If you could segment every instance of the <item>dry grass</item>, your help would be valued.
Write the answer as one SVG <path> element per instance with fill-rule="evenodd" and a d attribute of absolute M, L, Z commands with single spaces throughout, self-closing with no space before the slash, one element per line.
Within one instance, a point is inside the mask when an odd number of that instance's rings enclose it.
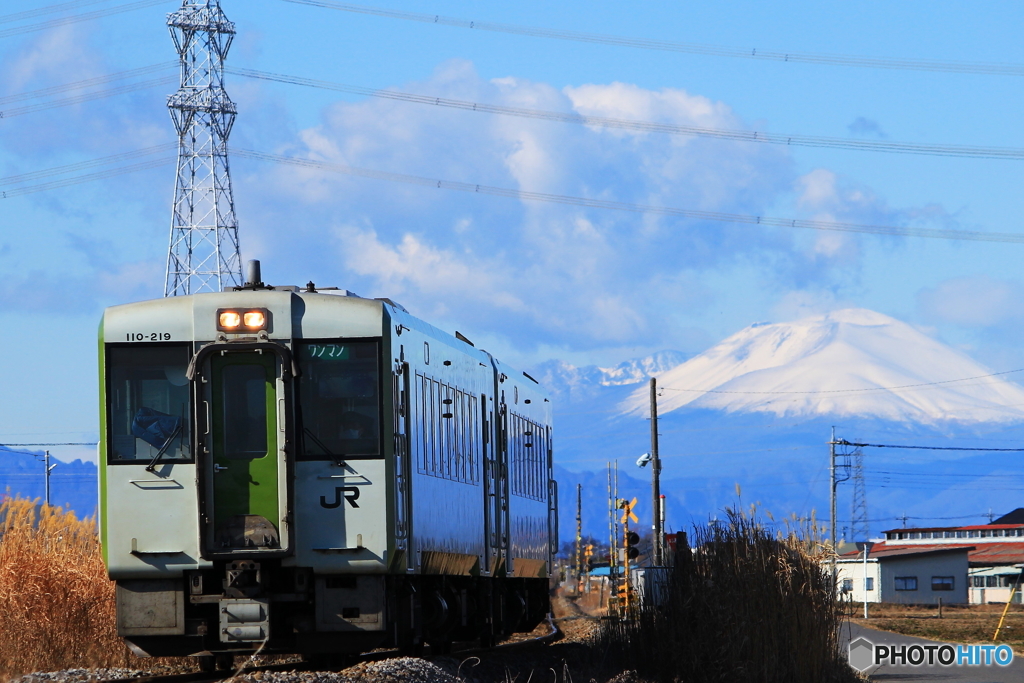
<path fill-rule="evenodd" d="M 932 606 L 885 604 L 870 603 L 869 608 L 869 620 L 863 620 L 863 603 L 853 603 L 848 605 L 851 620 L 869 627 L 901 634 L 954 643 L 991 643 L 1005 605 L 997 604 L 973 605 L 944 605 L 940 620 L 937 608 Z M 1017 655 L 1024 655 L 1024 605 L 1011 605 L 998 641 L 1011 645 Z"/>
<path fill-rule="evenodd" d="M 672 577 L 668 603 L 661 609 L 644 609 L 632 620 L 619 622 L 604 629 L 597 643 L 642 677 L 654 681 L 697 683 L 708 681 L 790 681 L 794 683 L 842 683 L 858 680 L 839 651 L 838 642 L 844 611 L 813 539 L 795 534 L 776 536 L 750 515 L 730 510 L 726 522 L 697 529 L 692 540 L 697 550 L 678 554 Z"/>
<path fill-rule="evenodd" d="M 93 519 L 79 520 L 73 513 L 22 499 L 7 498 L 0 505 L 0 666 L 0 677 L 5 678 L 27 672 L 77 667 L 124 666 L 130 661 L 127 651 L 116 635 L 114 611 L 114 585 L 107 578 Z"/>

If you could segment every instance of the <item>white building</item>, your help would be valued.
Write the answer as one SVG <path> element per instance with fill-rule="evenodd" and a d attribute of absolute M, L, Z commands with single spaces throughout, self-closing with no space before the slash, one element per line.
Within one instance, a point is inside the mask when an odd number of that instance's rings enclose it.
<path fill-rule="evenodd" d="M 864 552 L 857 552 L 844 555 L 837 561 L 839 585 L 841 591 L 855 602 L 878 602 L 912 604 L 937 604 L 940 597 L 944 604 L 963 604 L 968 602 L 968 553 L 974 548 L 970 546 L 958 546 L 938 548 L 888 547 L 879 543 L 869 552 L 865 563 Z"/>
<path fill-rule="evenodd" d="M 973 604 L 1004 603 L 1009 599 L 1016 583 L 1021 582 L 1013 600 L 1020 603 L 1024 580 L 1021 576 L 1024 565 L 1024 508 L 1019 508 L 989 524 L 954 527 L 903 528 L 884 531 L 884 541 L 875 544 L 868 556 L 868 577 L 880 590 L 870 586 L 864 591 L 863 554 L 857 551 L 841 554 L 838 562 L 841 589 L 845 587 L 853 600 L 862 601 L 866 594 L 868 602 L 891 602 L 933 604 L 942 596 L 944 603 L 969 602 Z"/>

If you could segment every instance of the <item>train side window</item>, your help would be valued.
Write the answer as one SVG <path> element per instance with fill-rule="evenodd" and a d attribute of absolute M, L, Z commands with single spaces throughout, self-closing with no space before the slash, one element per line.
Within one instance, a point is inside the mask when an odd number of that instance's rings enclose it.
<path fill-rule="evenodd" d="M 414 388 L 416 395 L 415 403 L 418 416 L 413 422 L 414 432 L 412 442 L 416 454 L 417 471 L 422 474 L 475 485 L 480 482 L 478 469 L 483 446 L 483 437 L 477 397 L 458 388 L 417 372 Z"/>
<path fill-rule="evenodd" d="M 108 446 L 109 463 L 148 463 L 160 452 L 162 461 L 187 461 L 191 459 L 191 407 L 190 388 L 186 373 L 191 351 L 186 344 L 152 346 L 110 347 L 107 352 Z"/>
<path fill-rule="evenodd" d="M 298 343 L 296 354 L 299 363 L 298 402 L 299 459 L 316 460 L 382 457 L 380 369 L 379 344 L 375 341 L 326 340 Z"/>
<path fill-rule="evenodd" d="M 510 418 L 508 442 L 511 471 L 511 486 L 513 495 L 541 501 L 546 498 L 547 476 L 547 458 L 548 446 L 546 429 L 522 416 L 512 412 Z"/>

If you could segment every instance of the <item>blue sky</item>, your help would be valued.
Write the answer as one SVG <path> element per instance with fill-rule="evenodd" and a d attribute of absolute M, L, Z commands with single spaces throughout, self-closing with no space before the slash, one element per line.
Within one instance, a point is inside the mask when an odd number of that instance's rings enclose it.
<path fill-rule="evenodd" d="M 1019 245 L 762 228 L 499 199 L 233 159 L 243 258 L 262 258 L 265 278 L 275 283 L 338 285 L 369 296 L 392 296 L 420 316 L 466 335 L 522 367 L 555 357 L 578 363 L 613 363 L 667 347 L 696 353 L 754 321 L 787 319 L 847 306 L 867 307 L 907 321 L 968 352 L 997 371 L 1024 367 L 1018 339 L 1024 317 Z M 641 50 L 431 25 L 268 0 L 222 0 L 239 31 L 228 64 L 320 80 L 498 104 L 695 126 L 862 139 L 1023 148 L 1021 78 L 786 63 Z M 231 146 L 434 178 L 551 193 L 723 212 L 997 232 L 1021 232 L 1020 161 L 1000 161 L 777 146 L 619 131 L 399 103 L 229 76 L 226 84 L 240 111 Z M 174 171 L 167 167 L 0 200 L 0 343 L 9 363 L 0 387 L 0 442 L 95 438 L 95 331 L 103 306 L 161 295 Z M 930 2 L 643 3 L 584 2 L 492 4 L 442 0 L 433 3 L 381 0 L 380 7 L 486 21 L 739 48 L 951 61 L 1024 63 L 1021 5 Z M 4 31 L 63 15 L 0 23 L 0 98 L 175 59 L 164 16 L 180 4 L 172 2 L 96 20 L 5 36 Z M 164 101 L 172 85 L 0 119 L 0 179 L 174 140 Z M 46 7 L 50 1 L 18 0 L 17 11 Z M 70 13 L 117 6 L 109 0 Z"/>

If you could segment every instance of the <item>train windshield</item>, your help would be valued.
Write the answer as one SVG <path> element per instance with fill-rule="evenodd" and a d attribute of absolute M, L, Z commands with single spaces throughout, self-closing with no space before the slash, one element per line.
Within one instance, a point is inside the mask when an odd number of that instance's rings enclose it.
<path fill-rule="evenodd" d="M 381 413 L 379 343 L 372 341 L 346 342 L 340 341 L 320 341 L 297 344 L 297 353 L 300 369 L 299 385 L 300 459 L 315 460 L 320 459 L 369 458 L 381 456 Z"/>
<path fill-rule="evenodd" d="M 191 351 L 187 345 L 114 347 L 108 350 L 109 461 L 149 463 L 159 456 L 159 461 L 177 461 L 190 460 L 190 390 L 186 373 Z"/>

